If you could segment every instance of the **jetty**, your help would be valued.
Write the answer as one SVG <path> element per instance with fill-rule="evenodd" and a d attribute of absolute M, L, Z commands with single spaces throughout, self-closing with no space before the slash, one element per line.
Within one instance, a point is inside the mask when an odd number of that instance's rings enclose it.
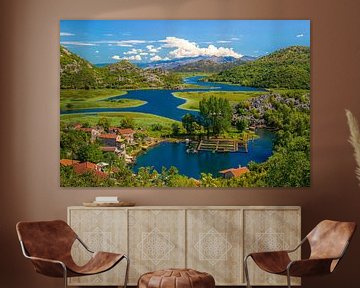
<path fill-rule="evenodd" d="M 240 139 L 241 140 L 227 139 L 209 139 L 207 140 L 203 140 L 199 141 L 196 150 L 201 151 L 210 151 L 222 153 L 231 152 L 236 152 L 240 151 L 248 153 L 248 140 Z"/>

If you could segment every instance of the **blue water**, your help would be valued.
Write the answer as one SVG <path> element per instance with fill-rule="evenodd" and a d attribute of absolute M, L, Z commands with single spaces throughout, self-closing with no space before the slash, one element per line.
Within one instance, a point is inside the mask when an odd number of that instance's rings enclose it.
<path fill-rule="evenodd" d="M 238 167 L 239 165 L 246 166 L 251 160 L 260 163 L 266 161 L 272 154 L 274 138 L 274 134 L 266 130 L 259 129 L 256 133 L 261 137 L 249 142 L 248 153 L 239 152 L 233 153 L 213 153 L 210 151 L 200 151 L 194 154 L 186 152 L 186 147 L 185 143 L 174 143 L 164 142 L 152 148 L 145 153 L 138 156 L 136 164 L 133 169 L 136 173 L 140 167 L 152 166 L 160 172 L 163 167 L 169 168 L 174 165 L 181 174 L 198 179 L 201 173 L 210 173 L 215 176 L 219 176 L 218 172 L 225 169 Z M 184 82 L 190 84 L 195 84 L 201 86 L 201 88 L 174 90 L 155 89 L 133 90 L 129 90 L 126 95 L 112 97 L 108 99 L 138 99 L 148 102 L 142 106 L 125 108 L 98 108 L 62 111 L 61 114 L 72 114 L 76 113 L 93 114 L 101 112 L 139 112 L 153 114 L 181 121 L 182 117 L 187 113 L 198 114 L 198 112 L 185 110 L 177 107 L 186 102 L 182 99 L 174 97 L 172 93 L 185 91 L 189 92 L 198 91 L 266 91 L 261 89 L 236 85 L 218 83 L 204 82 L 199 81 L 201 76 L 185 78 Z"/>
<path fill-rule="evenodd" d="M 104 112 L 137 112 L 153 114 L 181 121 L 181 118 L 187 113 L 198 114 L 198 112 L 185 110 L 177 107 L 186 102 L 184 99 L 177 98 L 172 95 L 172 93 L 176 92 L 214 91 L 264 91 L 263 89 L 234 85 L 199 81 L 202 76 L 195 76 L 184 79 L 184 82 L 190 84 L 195 84 L 204 87 L 200 89 L 165 90 L 160 89 L 129 90 L 126 95 L 110 97 L 109 99 L 119 99 L 123 98 L 130 99 L 139 99 L 147 102 L 146 104 L 137 107 L 121 108 L 97 108 L 60 111 L 63 114 L 69 114 L 84 113 L 86 114 Z"/>
<path fill-rule="evenodd" d="M 246 166 L 250 161 L 254 161 L 260 163 L 265 161 L 272 155 L 272 151 L 274 139 L 274 134 L 267 130 L 259 129 L 255 132 L 261 137 L 249 142 L 248 149 L 248 153 L 241 152 L 229 153 L 213 153 L 210 151 L 200 151 L 197 153 L 186 153 L 186 143 L 177 143 L 163 142 L 147 151 L 146 153 L 138 156 L 136 164 L 133 169 L 136 173 L 140 167 L 145 167 L 150 166 L 154 167 L 157 171 L 161 172 L 162 167 L 171 168 L 169 167 L 174 166 L 179 170 L 180 174 L 199 179 L 201 173 L 211 173 L 215 176 L 219 176 L 218 172 L 225 169 L 238 167 L 239 165 Z"/>

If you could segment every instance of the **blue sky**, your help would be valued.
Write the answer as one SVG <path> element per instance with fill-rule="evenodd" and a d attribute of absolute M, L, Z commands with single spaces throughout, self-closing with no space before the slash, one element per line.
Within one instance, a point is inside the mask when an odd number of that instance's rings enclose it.
<path fill-rule="evenodd" d="M 245 55 L 250 56 L 262 56 L 284 47 L 295 45 L 310 46 L 310 20 L 60 20 L 60 43 L 71 51 L 95 64 L 116 62 L 122 59 L 127 59 L 135 63 L 174 59 L 186 57 L 205 56 L 232 56 L 238 58 Z"/>

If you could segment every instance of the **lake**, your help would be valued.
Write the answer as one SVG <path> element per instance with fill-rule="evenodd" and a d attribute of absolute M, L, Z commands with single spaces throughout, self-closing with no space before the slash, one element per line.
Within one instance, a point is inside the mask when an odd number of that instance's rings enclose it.
<path fill-rule="evenodd" d="M 140 167 L 153 166 L 159 173 L 163 167 L 169 168 L 174 165 L 181 174 L 198 179 L 201 173 L 210 173 L 215 176 L 219 176 L 218 171 L 226 169 L 240 166 L 247 166 L 250 161 L 254 161 L 258 163 L 264 162 L 272 155 L 274 138 L 274 134 L 268 130 L 258 129 L 256 132 L 259 138 L 249 142 L 248 149 L 248 153 L 241 152 L 229 153 L 213 153 L 210 151 L 200 151 L 197 153 L 186 153 L 187 148 L 185 143 L 177 143 L 163 142 L 147 151 L 147 152 L 138 156 L 136 164 L 133 169 L 136 173 Z M 197 88 L 177 90 L 157 89 L 129 90 L 126 95 L 112 97 L 108 99 L 120 99 L 122 98 L 142 100 L 148 102 L 142 106 L 123 108 L 99 108 L 61 111 L 61 114 L 70 114 L 77 113 L 92 114 L 102 112 L 136 112 L 147 113 L 165 117 L 180 121 L 186 113 L 191 113 L 197 115 L 198 111 L 188 111 L 177 107 L 186 102 L 186 100 L 174 97 L 172 93 L 185 91 L 189 92 L 204 91 L 266 91 L 262 89 L 221 83 L 204 82 L 200 81 L 202 76 L 189 77 L 184 79 L 184 83 L 199 85 L 201 89 Z"/>
<path fill-rule="evenodd" d="M 110 97 L 109 100 L 114 99 L 136 99 L 146 101 L 147 103 L 141 106 L 124 108 L 97 108 L 73 110 L 67 110 L 59 111 L 63 114 L 74 114 L 81 113 L 90 114 L 104 112 L 136 112 L 147 113 L 165 117 L 180 121 L 186 113 L 190 113 L 197 115 L 198 111 L 191 111 L 178 108 L 181 105 L 187 101 L 173 96 L 172 93 L 177 92 L 187 92 L 210 91 L 265 91 L 265 90 L 257 88 L 235 85 L 219 83 L 205 82 L 199 81 L 203 76 L 195 76 L 184 79 L 185 83 L 198 85 L 202 87 L 202 89 L 182 89 L 178 90 L 158 89 L 149 89 L 129 90 L 126 95 Z"/>
<path fill-rule="evenodd" d="M 213 153 L 210 151 L 200 151 L 197 153 L 186 153 L 187 148 L 185 143 L 163 142 L 137 157 L 136 165 L 132 168 L 136 173 L 140 167 L 152 166 L 159 172 L 161 172 L 162 167 L 170 168 L 171 166 L 175 166 L 181 174 L 198 179 L 200 178 L 200 173 L 211 173 L 215 176 L 219 176 L 219 171 L 230 168 L 235 168 L 239 166 L 246 166 L 251 160 L 260 163 L 266 161 L 272 154 L 273 148 L 273 144 L 275 137 L 274 133 L 264 129 L 257 129 L 256 134 L 260 137 L 249 142 L 248 148 L 249 152 L 247 153 L 242 152 L 228 153 Z"/>

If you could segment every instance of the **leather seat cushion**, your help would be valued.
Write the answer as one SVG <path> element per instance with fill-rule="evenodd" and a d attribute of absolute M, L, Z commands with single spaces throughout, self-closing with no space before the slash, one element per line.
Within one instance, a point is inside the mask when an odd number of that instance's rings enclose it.
<path fill-rule="evenodd" d="M 215 288 L 215 281 L 212 275 L 204 272 L 200 272 L 192 269 L 167 269 L 147 273 L 143 274 L 139 279 L 138 284 L 138 288 L 189 288 L 187 287 L 196 288 Z"/>

